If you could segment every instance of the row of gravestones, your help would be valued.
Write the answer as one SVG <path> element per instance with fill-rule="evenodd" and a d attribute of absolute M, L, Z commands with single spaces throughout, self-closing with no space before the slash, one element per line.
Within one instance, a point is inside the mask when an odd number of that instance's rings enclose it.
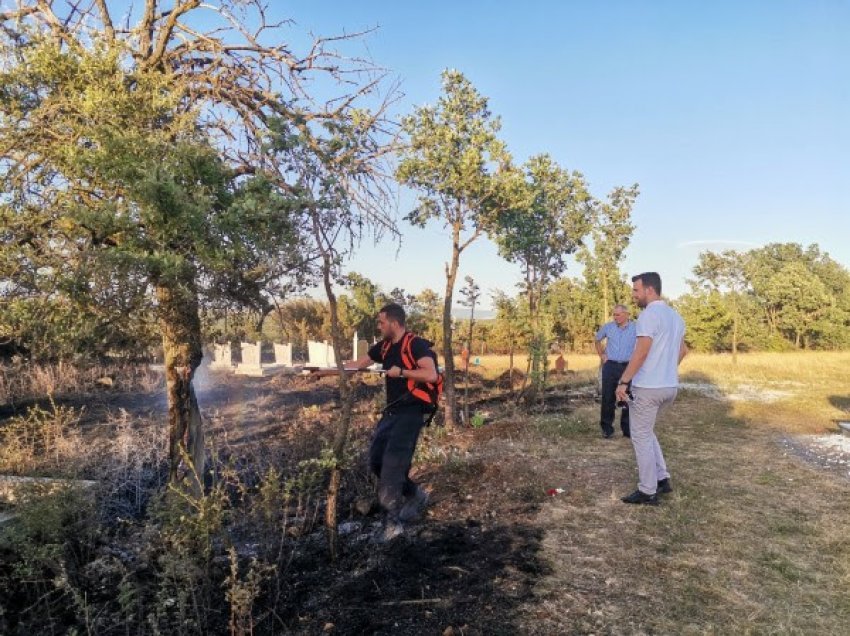
<path fill-rule="evenodd" d="M 244 342 L 240 343 L 241 351 L 241 362 L 235 365 L 232 360 L 232 348 L 230 343 L 218 344 L 213 344 L 211 370 L 232 370 L 241 375 L 262 375 L 282 369 L 293 368 L 292 357 L 292 344 L 273 343 L 275 361 L 271 364 L 263 364 L 261 360 L 261 341 L 254 343 Z"/>
<path fill-rule="evenodd" d="M 292 344 L 284 344 L 274 343 L 274 363 L 265 365 L 261 361 L 261 341 L 255 343 L 241 342 L 241 362 L 235 366 L 235 373 L 242 375 L 260 376 L 276 372 L 300 370 L 292 364 Z M 308 341 L 308 366 L 320 368 L 336 368 L 336 357 L 334 349 L 329 343 L 325 342 Z M 213 358 L 210 368 L 216 370 L 234 370 L 231 343 L 213 344 Z M 365 356 L 368 350 L 368 343 L 364 340 L 358 340 L 356 333 L 353 345 L 357 358 Z"/>

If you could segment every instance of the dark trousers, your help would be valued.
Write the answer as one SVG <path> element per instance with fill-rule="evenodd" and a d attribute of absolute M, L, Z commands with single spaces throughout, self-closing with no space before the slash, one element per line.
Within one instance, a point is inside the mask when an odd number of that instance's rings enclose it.
<path fill-rule="evenodd" d="M 614 430 L 613 426 L 615 415 L 616 401 L 615 392 L 621 377 L 628 364 L 608 360 L 602 367 L 601 417 L 600 422 L 603 432 L 610 435 Z M 629 409 L 623 406 L 621 416 L 621 429 L 624 435 L 630 435 L 629 420 Z"/>
<path fill-rule="evenodd" d="M 370 469 L 379 478 L 378 493 L 380 505 L 391 515 L 397 514 L 404 502 L 404 498 L 412 496 L 416 490 L 416 484 L 408 476 L 419 435 L 424 423 L 422 409 L 414 408 L 385 413 L 377 425 L 369 451 Z"/>

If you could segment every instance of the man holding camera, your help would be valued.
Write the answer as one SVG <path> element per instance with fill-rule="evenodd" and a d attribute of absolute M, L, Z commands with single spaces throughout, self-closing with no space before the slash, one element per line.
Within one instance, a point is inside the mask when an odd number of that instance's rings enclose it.
<path fill-rule="evenodd" d="M 624 503 L 658 505 L 657 493 L 672 493 L 669 473 L 654 430 L 657 414 L 672 405 L 678 392 L 678 366 L 688 351 L 684 340 L 685 324 L 681 316 L 661 299 L 661 278 L 656 272 L 648 272 L 633 277 L 633 299 L 642 310 L 636 325 L 636 344 L 631 360 L 623 373 L 616 390 L 616 400 L 629 400 L 631 439 L 635 451 L 639 475 L 638 490 L 621 499 Z"/>

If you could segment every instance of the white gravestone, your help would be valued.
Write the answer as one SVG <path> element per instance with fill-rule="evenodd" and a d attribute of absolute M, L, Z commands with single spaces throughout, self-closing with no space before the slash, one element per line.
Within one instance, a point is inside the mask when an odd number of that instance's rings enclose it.
<path fill-rule="evenodd" d="M 229 370 L 233 368 L 232 357 L 231 343 L 227 343 L 223 344 L 213 344 L 213 359 L 210 365 L 210 369 L 222 369 Z"/>
<path fill-rule="evenodd" d="M 335 353 L 332 346 L 326 342 L 322 342 L 308 341 L 308 347 L 309 365 L 322 368 L 336 367 Z"/>
<path fill-rule="evenodd" d="M 369 347 L 368 342 L 364 339 L 359 339 L 358 333 L 355 330 L 352 343 L 352 359 L 356 360 L 367 355 Z"/>
<path fill-rule="evenodd" d="M 275 366 L 291 367 L 293 366 L 292 361 L 292 347 L 291 343 L 285 344 L 274 343 Z"/>
<path fill-rule="evenodd" d="M 263 376 L 263 369 L 261 363 L 261 341 L 254 343 L 241 342 L 242 362 L 236 367 L 236 373 L 242 375 Z"/>

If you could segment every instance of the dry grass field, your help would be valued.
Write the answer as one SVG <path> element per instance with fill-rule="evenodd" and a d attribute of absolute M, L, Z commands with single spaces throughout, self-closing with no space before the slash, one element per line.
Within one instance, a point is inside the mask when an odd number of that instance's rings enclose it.
<path fill-rule="evenodd" d="M 795 352 L 791 353 L 757 353 L 740 355 L 736 366 L 729 355 L 690 355 L 683 362 L 682 369 L 685 383 L 707 382 L 715 386 L 720 395 L 732 404 L 732 415 L 754 425 L 767 425 L 779 431 L 795 433 L 821 433 L 835 428 L 833 420 L 844 415 L 850 406 L 850 352 Z"/>
<path fill-rule="evenodd" d="M 733 364 L 732 355 L 690 353 L 682 362 L 681 379 L 686 391 L 729 403 L 732 407 L 731 414 L 753 425 L 767 425 L 779 431 L 794 433 L 821 433 L 835 428 L 834 421 L 850 408 L 850 352 L 792 352 L 788 353 L 751 353 L 739 355 L 737 364 Z M 566 356 L 571 382 L 592 382 L 597 373 L 599 361 L 598 356 L 587 354 L 570 354 Z M 508 356 L 479 356 L 480 365 L 470 367 L 488 378 L 496 378 L 508 368 Z M 525 371 L 526 357 L 518 354 L 515 358 L 515 368 Z M 555 356 L 550 356 L 550 369 L 554 363 Z"/>

